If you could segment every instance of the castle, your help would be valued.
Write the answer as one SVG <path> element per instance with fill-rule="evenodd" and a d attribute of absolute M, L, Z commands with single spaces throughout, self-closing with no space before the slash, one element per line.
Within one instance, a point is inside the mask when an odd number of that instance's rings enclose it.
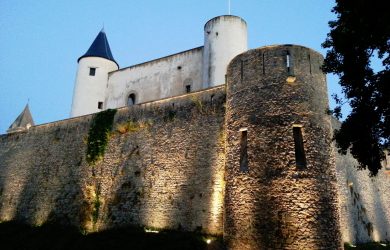
<path fill-rule="evenodd" d="M 369 178 L 367 172 L 355 170 L 356 161 L 349 155 L 339 155 L 332 142 L 332 132 L 340 123 L 327 114 L 328 105 L 326 79 L 321 69 L 323 58 L 318 52 L 298 45 L 274 45 L 247 50 L 246 22 L 238 16 L 218 16 L 207 22 L 204 28 L 205 41 L 203 46 L 152 61 L 120 69 L 112 54 L 104 31 L 100 32 L 86 53 L 79 60 L 70 119 L 35 126 L 25 114 L 29 114 L 28 107 L 12 126 L 10 133 L 0 136 L 0 221 L 19 220 L 36 225 L 51 221 L 78 226 L 88 231 L 131 225 L 157 229 L 197 230 L 207 234 L 222 235 L 229 249 L 342 249 L 342 242 L 390 241 L 390 178 L 386 173 L 390 163 L 384 161 L 384 167 L 375 178 Z M 91 161 L 90 146 L 103 140 L 107 142 L 95 161 Z M 95 131 L 104 126 L 109 129 L 104 138 L 92 139 Z"/>
<path fill-rule="evenodd" d="M 98 112 L 102 110 L 122 107 L 179 95 L 225 84 L 226 67 L 237 54 L 247 51 L 247 23 L 242 19 L 235 16 L 223 16 L 209 20 L 204 27 L 204 46 L 129 67 L 120 68 L 113 57 L 104 31 L 100 32 L 86 53 L 77 60 L 79 64 L 76 79 L 71 113 L 72 117 Z"/>

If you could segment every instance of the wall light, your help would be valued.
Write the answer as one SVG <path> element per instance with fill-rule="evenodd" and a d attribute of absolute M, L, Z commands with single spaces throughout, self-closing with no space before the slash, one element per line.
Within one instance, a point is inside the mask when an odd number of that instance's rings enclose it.
<path fill-rule="evenodd" d="M 289 82 L 290 84 L 295 82 L 296 81 L 296 77 L 294 76 L 288 76 L 286 80 L 288 84 Z"/>
<path fill-rule="evenodd" d="M 151 229 L 145 228 L 144 228 L 144 231 L 147 233 L 160 233 L 158 232 L 160 231 Z"/>

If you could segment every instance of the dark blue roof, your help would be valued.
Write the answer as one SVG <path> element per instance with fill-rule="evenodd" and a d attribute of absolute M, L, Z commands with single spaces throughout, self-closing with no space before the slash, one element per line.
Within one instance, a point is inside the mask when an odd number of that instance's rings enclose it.
<path fill-rule="evenodd" d="M 110 60 L 114 62 L 119 66 L 113 57 L 110 48 L 105 32 L 103 30 L 99 32 L 99 33 L 86 53 L 78 59 L 78 63 L 82 58 L 87 57 L 101 57 Z"/>

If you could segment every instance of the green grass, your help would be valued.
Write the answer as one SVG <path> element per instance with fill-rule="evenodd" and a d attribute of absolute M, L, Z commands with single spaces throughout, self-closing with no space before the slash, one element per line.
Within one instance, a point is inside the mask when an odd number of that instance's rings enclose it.
<path fill-rule="evenodd" d="M 215 250 L 224 249 L 221 239 L 216 238 L 208 245 L 205 241 L 205 236 L 196 233 L 172 231 L 164 231 L 157 233 L 145 233 L 144 228 L 123 228 L 84 235 L 77 228 L 54 225 L 43 225 L 39 227 L 34 227 L 14 222 L 4 222 L 0 224 L 0 249 L 5 250 L 22 249 L 31 250 L 38 249 L 63 250 L 67 249 L 76 250 L 96 250 L 105 249 L 109 250 L 122 249 L 209 249 Z"/>

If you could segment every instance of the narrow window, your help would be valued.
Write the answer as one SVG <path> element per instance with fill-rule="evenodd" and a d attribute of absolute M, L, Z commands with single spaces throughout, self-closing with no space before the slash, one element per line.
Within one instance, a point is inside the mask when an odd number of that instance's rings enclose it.
<path fill-rule="evenodd" d="M 241 60 L 241 83 L 243 80 L 244 74 L 243 70 L 244 72 L 244 62 L 245 61 Z"/>
<path fill-rule="evenodd" d="M 311 57 L 309 53 L 308 56 L 309 66 L 310 74 L 312 74 L 311 63 Z"/>
<path fill-rule="evenodd" d="M 300 168 L 302 168 L 306 167 L 306 159 L 305 155 L 303 139 L 302 132 L 302 128 L 300 127 L 294 126 L 293 129 L 293 136 L 294 138 L 295 150 L 296 166 Z"/>
<path fill-rule="evenodd" d="M 131 106 L 135 104 L 136 102 L 136 97 L 134 93 L 133 93 L 129 95 L 128 98 L 127 102 L 127 106 Z"/>
<path fill-rule="evenodd" d="M 240 171 L 243 172 L 248 172 L 248 162 L 247 143 L 247 129 L 241 129 L 240 150 Z"/>
<path fill-rule="evenodd" d="M 265 53 L 263 53 L 262 56 L 262 69 L 264 75 L 265 73 Z"/>
<path fill-rule="evenodd" d="M 95 76 L 96 72 L 96 68 L 89 68 L 89 75 L 91 76 Z"/>
<path fill-rule="evenodd" d="M 98 102 L 98 109 L 103 109 L 103 102 Z"/>
<path fill-rule="evenodd" d="M 290 55 L 289 51 L 287 51 L 286 58 L 286 64 L 288 73 L 290 73 Z"/>
<path fill-rule="evenodd" d="M 190 93 L 191 91 L 191 85 L 186 85 L 186 93 Z"/>
<path fill-rule="evenodd" d="M 212 94 L 210 98 L 211 104 L 212 106 L 213 104 L 214 98 L 214 94 Z"/>

